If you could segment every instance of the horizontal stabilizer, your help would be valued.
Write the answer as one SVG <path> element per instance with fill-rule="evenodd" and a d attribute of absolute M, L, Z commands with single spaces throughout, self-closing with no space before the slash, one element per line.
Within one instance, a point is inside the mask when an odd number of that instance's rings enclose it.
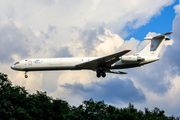
<path fill-rule="evenodd" d="M 159 39 L 163 38 L 168 35 L 172 33 L 173 32 L 167 32 L 167 33 L 153 37 L 153 39 Z"/>
<path fill-rule="evenodd" d="M 111 73 L 118 74 L 128 74 L 125 72 L 117 71 L 109 70 L 110 69 L 106 70 L 107 73 Z"/>
<path fill-rule="evenodd" d="M 167 33 L 159 35 L 152 37 L 147 37 L 143 39 L 145 40 L 158 39 L 162 39 L 168 35 L 173 33 L 171 32 L 167 32 Z M 167 36 L 166 40 L 170 40 Z"/>

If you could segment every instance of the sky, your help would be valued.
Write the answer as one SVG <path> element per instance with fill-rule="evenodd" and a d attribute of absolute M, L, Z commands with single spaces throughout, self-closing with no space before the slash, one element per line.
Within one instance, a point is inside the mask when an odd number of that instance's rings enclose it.
<path fill-rule="evenodd" d="M 110 104 L 120 108 L 127 107 L 130 102 L 139 110 L 144 110 L 145 107 L 151 110 L 155 107 L 165 110 L 165 114 L 179 116 L 180 114 L 179 96 L 180 88 L 180 57 L 179 53 L 180 49 L 179 45 L 180 33 L 180 8 L 179 1 L 171 0 L 112 0 L 68 0 L 33 0 L 29 1 L 19 0 L 0 0 L 0 61 L 0 72 L 7 74 L 13 85 L 17 85 L 24 86 L 31 94 L 39 90 L 46 91 L 48 95 L 54 98 L 59 98 L 68 101 L 70 105 L 78 106 L 85 100 L 92 98 L 96 101 L 104 100 L 106 104 Z M 76 71 L 50 71 L 28 72 L 28 79 L 24 79 L 24 72 L 11 70 L 10 66 L 21 59 L 36 58 L 67 57 L 89 57 L 103 56 L 127 49 L 133 50 L 129 54 L 137 53 L 147 42 L 142 40 L 145 36 L 167 33 L 165 32 L 174 32 L 169 36 L 171 40 L 165 43 L 159 55 L 160 60 L 150 64 L 141 67 L 129 69 L 120 70 L 129 74 L 125 75 L 107 74 L 106 78 L 97 78 L 95 72 L 86 70 Z"/>

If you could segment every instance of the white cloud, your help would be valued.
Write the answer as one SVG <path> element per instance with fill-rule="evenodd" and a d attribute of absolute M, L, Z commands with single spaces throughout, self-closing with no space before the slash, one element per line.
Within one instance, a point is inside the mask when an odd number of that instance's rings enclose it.
<path fill-rule="evenodd" d="M 80 0 L 76 1 L 50 0 L 44 1 L 34 1 L 36 0 L 28 1 L 21 1 L 23 0 L 15 1 L 11 0 L 9 1 L 0 1 L 1 7 L 0 18 L 4 20 L 10 19 L 14 21 L 19 21 L 29 26 L 34 32 L 39 32 L 47 30 L 48 26 L 51 25 L 56 26 L 57 33 L 52 40 L 54 44 L 52 45 L 56 46 L 60 43 L 62 44 L 71 42 L 71 39 L 75 39 L 78 34 L 73 34 L 68 30 L 72 27 L 85 28 L 93 28 L 103 24 L 106 29 L 107 27 L 110 31 L 118 33 L 125 33 L 125 27 L 133 28 L 137 28 L 149 22 L 150 18 L 161 13 L 159 12 L 166 6 L 172 4 L 173 0 L 150 0 L 146 1 L 142 0 L 134 0 L 122 1 L 116 0 L 112 1 L 104 0 L 96 0 L 84 1 Z"/>
<path fill-rule="evenodd" d="M 108 30 L 101 27 L 97 27 L 99 28 L 92 29 L 78 30 L 79 36 L 74 42 L 74 43 L 70 45 L 74 47 L 70 47 L 70 51 L 75 55 L 73 56 L 93 56 L 91 57 L 98 56 L 103 56 L 109 54 L 111 54 L 118 51 L 119 47 L 121 46 L 124 41 L 119 35 L 115 34 L 113 34 Z"/>
<path fill-rule="evenodd" d="M 176 5 L 175 7 L 174 5 L 175 12 L 176 14 L 180 13 L 180 5 Z"/>

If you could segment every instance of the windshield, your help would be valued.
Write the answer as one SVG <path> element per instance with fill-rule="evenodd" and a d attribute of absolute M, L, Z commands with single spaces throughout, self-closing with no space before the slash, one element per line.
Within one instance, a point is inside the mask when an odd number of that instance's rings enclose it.
<path fill-rule="evenodd" d="M 13 65 L 15 65 L 19 64 L 19 62 L 17 62 Z"/>

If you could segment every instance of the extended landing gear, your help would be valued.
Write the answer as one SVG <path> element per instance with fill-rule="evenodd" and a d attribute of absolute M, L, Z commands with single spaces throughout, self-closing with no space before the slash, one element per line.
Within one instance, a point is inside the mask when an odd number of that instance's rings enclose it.
<path fill-rule="evenodd" d="M 28 78 L 27 72 L 29 71 L 25 71 L 25 78 Z"/>
<path fill-rule="evenodd" d="M 97 73 L 97 77 L 100 78 L 102 75 L 102 77 L 106 77 L 106 75 L 105 70 L 98 69 L 96 72 Z"/>

